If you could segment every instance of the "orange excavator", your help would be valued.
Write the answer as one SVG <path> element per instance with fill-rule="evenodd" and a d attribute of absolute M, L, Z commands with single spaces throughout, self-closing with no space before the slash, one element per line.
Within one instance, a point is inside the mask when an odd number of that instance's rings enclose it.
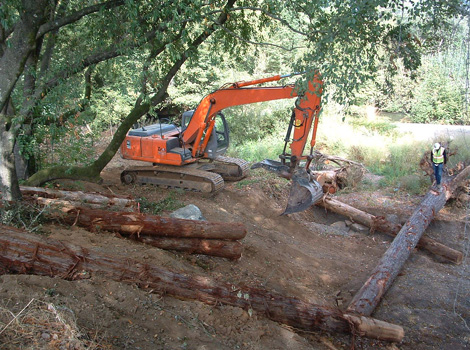
<path fill-rule="evenodd" d="M 152 166 L 139 166 L 126 169 L 121 174 L 122 183 L 151 184 L 166 187 L 212 193 L 224 187 L 224 180 L 237 181 L 246 176 L 249 166 L 246 161 L 223 156 L 229 145 L 230 138 L 228 125 L 222 111 L 226 107 L 297 97 L 287 131 L 284 149 L 279 161 L 265 160 L 252 166 L 252 168 L 261 167 L 277 173 L 281 176 L 292 180 L 292 185 L 285 214 L 305 210 L 322 197 L 323 193 L 320 185 L 310 177 L 309 172 L 321 104 L 322 82 L 318 76 L 311 81 L 307 92 L 300 97 L 293 84 L 269 87 L 259 85 L 265 83 L 275 81 L 302 73 L 285 74 L 246 82 L 240 82 L 228 84 L 203 98 L 195 110 L 183 112 L 180 128 L 173 124 L 160 123 L 130 130 L 122 144 L 120 150 L 123 158 L 152 163 Z M 311 149 L 308 155 L 303 154 L 312 126 L 313 130 L 310 143 Z M 286 149 L 289 143 L 290 150 Z"/>

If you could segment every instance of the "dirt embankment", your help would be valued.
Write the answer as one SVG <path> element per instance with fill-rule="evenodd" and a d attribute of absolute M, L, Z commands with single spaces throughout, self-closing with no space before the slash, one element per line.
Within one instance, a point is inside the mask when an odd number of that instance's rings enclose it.
<path fill-rule="evenodd" d="M 91 233 L 79 228 L 48 224 L 44 229 L 51 237 L 68 241 L 108 254 L 131 258 L 179 271 L 210 276 L 218 280 L 243 285 L 257 286 L 315 303 L 344 309 L 389 245 L 390 239 L 384 235 L 355 232 L 328 226 L 345 219 L 316 207 L 302 213 L 280 217 L 288 190 L 286 183 L 276 180 L 249 179 L 237 184 L 228 184 L 224 190 L 212 197 L 191 193 L 174 192 L 174 200 L 197 205 L 208 220 L 224 222 L 243 222 L 248 230 L 243 257 L 236 262 L 223 259 L 174 253 L 121 239 L 108 232 Z M 53 304 L 74 338 L 67 340 L 38 322 L 34 327 L 15 334 L 11 325 L 0 334 L 2 348 L 16 349 L 23 339 L 25 348 L 82 349 L 87 343 L 89 348 L 138 349 L 349 349 L 351 340 L 349 336 L 299 331 L 268 320 L 262 315 L 223 305 L 210 306 L 198 302 L 178 300 L 171 297 L 141 290 L 134 285 L 109 281 L 96 274 L 79 281 L 66 281 L 61 279 L 35 276 L 3 275 L 0 279 L 0 298 L 3 309 L 2 322 L 18 313 L 34 298 L 36 305 Z M 394 345 L 400 349 L 464 349 L 470 345 L 470 283 L 467 256 L 461 266 L 447 264 L 424 252 L 415 251 L 373 316 L 378 319 L 404 326 L 406 335 L 403 343 Z M 374 192 L 345 194 L 338 196 L 341 200 L 374 214 L 392 214 L 405 221 L 420 198 Z M 463 252 L 467 252 L 470 235 L 466 226 L 468 211 L 447 206 L 425 232 L 431 237 Z M 157 188 L 124 186 L 119 183 L 121 163 L 103 173 L 105 183 L 80 189 L 131 195 L 157 201 L 167 197 L 168 192 Z M 355 344 L 362 349 L 394 348 L 387 344 L 359 338 Z M 17 318 L 17 322 L 27 322 L 31 315 L 26 308 Z"/>

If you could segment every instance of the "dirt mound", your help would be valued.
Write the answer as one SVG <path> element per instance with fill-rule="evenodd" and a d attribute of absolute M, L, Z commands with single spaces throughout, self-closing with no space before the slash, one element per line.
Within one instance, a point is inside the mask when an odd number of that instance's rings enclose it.
<path fill-rule="evenodd" d="M 198 206 L 207 220 L 223 222 L 244 222 L 249 233 L 243 241 L 244 255 L 239 261 L 170 252 L 122 239 L 108 232 L 91 233 L 76 227 L 49 225 L 44 229 L 50 236 L 109 254 L 130 258 L 180 271 L 213 277 L 220 281 L 263 288 L 314 303 L 344 309 L 388 247 L 390 239 L 382 235 L 355 232 L 332 224 L 346 219 L 316 207 L 302 213 L 280 217 L 285 205 L 288 191 L 288 182 L 258 175 L 227 185 L 224 190 L 213 196 L 173 191 L 171 200 Z M 351 339 L 347 336 L 298 331 L 271 321 L 262 315 L 223 305 L 209 306 L 199 302 L 178 300 L 171 297 L 143 291 L 134 285 L 109 281 L 97 275 L 78 281 L 66 281 L 58 278 L 18 275 L 2 275 L 0 279 L 0 296 L 3 308 L 18 316 L 11 325 L 6 314 L 0 320 L 5 331 L 0 334 L 2 348 L 21 341 L 7 332 L 15 325 L 27 324 L 27 309 L 20 311 L 33 299 L 66 312 L 74 329 L 75 343 L 66 339 L 53 343 L 55 333 L 41 328 L 30 330 L 41 340 L 40 347 L 26 344 L 24 348 L 105 349 L 349 349 Z M 401 349 L 462 349 L 470 345 L 469 331 L 470 315 L 468 260 L 459 266 L 442 263 L 429 254 L 416 251 L 413 255 L 373 316 L 379 319 L 403 326 L 406 334 L 404 343 L 395 345 Z M 404 221 L 420 198 L 371 192 L 340 195 L 340 199 L 361 209 L 395 215 Z M 470 238 L 465 226 L 466 212 L 460 209 L 445 208 L 427 230 L 427 235 L 464 252 Z M 99 186 L 73 182 L 65 185 L 78 189 L 130 195 L 156 202 L 168 197 L 169 191 L 151 187 L 123 186 L 119 180 L 121 163 L 115 162 L 103 172 L 104 183 Z M 389 345 L 363 339 L 355 343 L 365 349 L 382 348 Z"/>

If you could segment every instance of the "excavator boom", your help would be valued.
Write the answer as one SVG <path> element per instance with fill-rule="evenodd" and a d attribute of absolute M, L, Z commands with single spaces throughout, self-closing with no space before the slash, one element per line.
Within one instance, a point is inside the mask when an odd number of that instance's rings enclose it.
<path fill-rule="evenodd" d="M 318 76 L 309 82 L 308 90 L 300 97 L 294 84 L 273 87 L 257 86 L 263 83 L 276 81 L 299 73 L 280 75 L 251 81 L 228 84 L 203 98 L 195 110 L 183 113 L 181 129 L 171 124 L 157 124 L 130 131 L 121 146 L 121 153 L 124 158 L 154 163 L 152 167 L 144 167 L 128 169 L 121 174 L 122 181 L 126 183 L 138 182 L 173 187 L 179 187 L 206 192 L 215 192 L 223 186 L 223 180 L 237 180 L 244 177 L 249 165 L 244 161 L 222 156 L 229 143 L 228 127 L 221 111 L 232 106 L 297 97 L 288 129 L 283 153 L 280 162 L 270 161 L 270 167 L 262 162 L 258 165 L 267 168 L 277 167 L 282 176 L 292 179 L 293 185 L 285 214 L 307 209 L 322 193 L 320 186 L 308 179 L 308 169 L 312 156 L 302 154 L 313 125 L 313 129 L 310 147 L 314 147 L 321 100 L 322 82 Z M 222 120 L 224 132 L 217 128 L 216 121 L 219 116 Z M 299 167 L 302 160 L 307 164 L 304 170 Z"/>

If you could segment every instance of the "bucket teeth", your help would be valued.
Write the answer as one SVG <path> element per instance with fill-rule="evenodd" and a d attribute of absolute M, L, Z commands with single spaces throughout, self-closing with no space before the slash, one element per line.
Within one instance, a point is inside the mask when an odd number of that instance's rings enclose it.
<path fill-rule="evenodd" d="M 289 171 L 289 167 L 286 165 L 281 163 L 281 162 L 268 159 L 263 160 L 263 161 L 256 163 L 251 166 L 251 169 L 262 168 L 272 172 L 276 172 Z"/>

